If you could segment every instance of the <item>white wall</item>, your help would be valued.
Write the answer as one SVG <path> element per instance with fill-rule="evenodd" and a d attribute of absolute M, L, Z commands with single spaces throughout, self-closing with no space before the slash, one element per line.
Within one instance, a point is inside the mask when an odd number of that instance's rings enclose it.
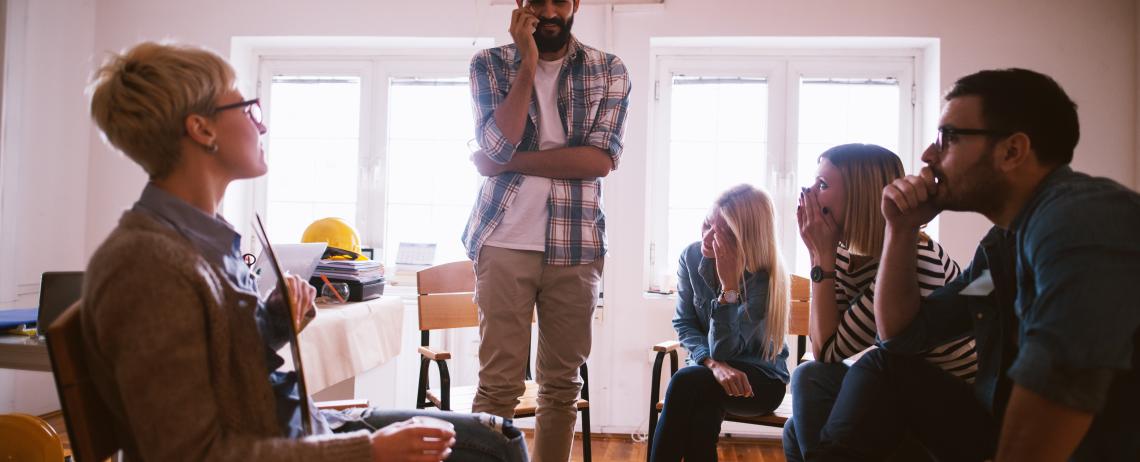
<path fill-rule="evenodd" d="M 667 0 L 663 8 L 620 10 L 612 18 L 613 30 L 607 30 L 605 7 L 582 7 L 574 32 L 587 43 L 609 48 L 624 59 L 635 82 L 622 168 L 607 179 L 606 199 L 611 250 L 606 269 L 606 309 L 596 331 L 591 373 L 595 430 L 618 432 L 644 425 L 649 370 L 647 346 L 672 336 L 670 301 L 645 298 L 640 283 L 646 249 L 647 148 L 650 79 L 649 38 L 661 36 L 880 36 L 933 37 L 941 40 L 941 87 L 963 75 L 984 68 L 1018 66 L 1039 70 L 1055 77 L 1078 103 L 1084 131 L 1074 164 L 1077 169 L 1138 185 L 1136 69 L 1139 21 L 1134 0 L 1044 1 L 981 0 L 941 3 L 890 0 L 789 2 L 777 0 Z M 77 268 L 112 228 L 121 210 L 133 202 L 145 180 L 138 168 L 102 145 L 87 122 L 81 91 L 95 59 L 144 39 L 172 38 L 202 44 L 226 53 L 232 36 L 284 35 L 492 37 L 506 43 L 507 8 L 473 0 L 411 2 L 404 0 L 332 0 L 317 2 L 294 0 L 199 1 L 149 0 L 81 1 L 37 0 L 28 44 L 29 54 L 27 100 L 38 104 L 25 110 L 32 145 L 21 155 L 21 195 L 30 206 L 20 213 L 21 248 L 34 249 L 63 265 Z M 943 218 L 941 233 L 944 245 L 961 261 L 967 260 L 988 224 L 981 217 L 956 214 Z M 21 270 L 20 283 L 34 282 L 46 264 L 41 261 Z"/>
<path fill-rule="evenodd" d="M 4 233 L 15 242 L 14 254 L 0 255 L 0 272 L 9 269 L 1 263 L 16 261 L 18 292 L 25 294 L 16 304 L 35 306 L 33 295 L 37 288 L 38 276 L 42 271 L 82 269 L 86 260 L 87 168 L 90 147 L 84 87 L 91 72 L 90 51 L 94 33 L 95 2 L 91 0 L 37 0 L 25 2 L 10 0 L 10 5 L 23 4 L 25 26 L 21 37 L 8 37 L 9 44 L 24 43 L 24 50 L 19 67 L 9 67 L 9 81 L 16 85 L 7 89 L 7 102 L 19 101 L 6 115 L 20 122 L 19 145 L 5 150 L 5 166 L 14 165 L 14 175 L 5 175 L 4 194 L 12 194 L 13 209 L 4 208 Z M 26 412 L 43 413 L 59 408 L 50 374 L 17 372 L 0 369 L 0 412 L 16 409 Z"/>

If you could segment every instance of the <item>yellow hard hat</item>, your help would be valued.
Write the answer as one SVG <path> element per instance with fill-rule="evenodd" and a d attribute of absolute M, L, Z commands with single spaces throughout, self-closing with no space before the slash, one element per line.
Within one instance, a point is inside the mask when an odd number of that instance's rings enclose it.
<path fill-rule="evenodd" d="M 324 257 L 335 259 L 368 260 L 361 253 L 361 243 L 359 235 L 353 227 L 340 218 L 330 217 L 316 220 L 305 229 L 301 240 L 304 244 L 318 242 L 327 243 L 329 247 Z"/>

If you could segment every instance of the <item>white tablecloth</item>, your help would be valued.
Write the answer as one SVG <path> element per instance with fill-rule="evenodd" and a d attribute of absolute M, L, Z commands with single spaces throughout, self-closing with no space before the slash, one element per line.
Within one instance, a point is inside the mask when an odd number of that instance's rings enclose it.
<path fill-rule="evenodd" d="M 403 303 L 400 298 L 390 296 L 363 302 L 319 306 L 317 316 L 300 334 L 301 352 L 309 395 L 381 365 L 399 354 L 402 343 Z M 288 345 L 279 352 L 291 366 L 291 356 Z"/>

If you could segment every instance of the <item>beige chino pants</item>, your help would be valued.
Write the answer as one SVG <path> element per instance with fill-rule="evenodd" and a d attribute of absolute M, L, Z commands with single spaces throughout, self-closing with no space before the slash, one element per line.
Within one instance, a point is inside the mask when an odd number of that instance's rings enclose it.
<path fill-rule="evenodd" d="M 544 252 L 517 250 L 485 246 L 480 251 L 476 269 L 476 300 L 479 306 L 481 335 L 479 384 L 472 410 L 512 418 L 515 406 L 525 389 L 524 379 L 530 344 L 532 312 L 537 309 L 538 337 L 535 380 L 539 385 L 534 442 L 531 459 L 537 462 L 564 462 L 569 459 L 577 414 L 575 404 L 582 386 L 578 369 L 586 360 L 591 350 L 592 316 L 598 300 L 604 257 L 588 264 L 571 266 L 554 266 L 543 263 Z"/>

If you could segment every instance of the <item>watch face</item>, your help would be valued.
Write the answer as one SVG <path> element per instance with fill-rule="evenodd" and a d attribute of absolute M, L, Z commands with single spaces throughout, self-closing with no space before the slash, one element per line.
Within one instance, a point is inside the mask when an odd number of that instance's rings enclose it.
<path fill-rule="evenodd" d="M 823 272 L 821 266 L 816 266 L 810 269 L 810 274 L 811 280 L 815 282 L 820 282 L 823 278 Z"/>
<path fill-rule="evenodd" d="M 739 300 L 739 293 L 734 290 L 724 291 L 724 297 L 726 302 L 731 303 L 737 303 Z"/>

